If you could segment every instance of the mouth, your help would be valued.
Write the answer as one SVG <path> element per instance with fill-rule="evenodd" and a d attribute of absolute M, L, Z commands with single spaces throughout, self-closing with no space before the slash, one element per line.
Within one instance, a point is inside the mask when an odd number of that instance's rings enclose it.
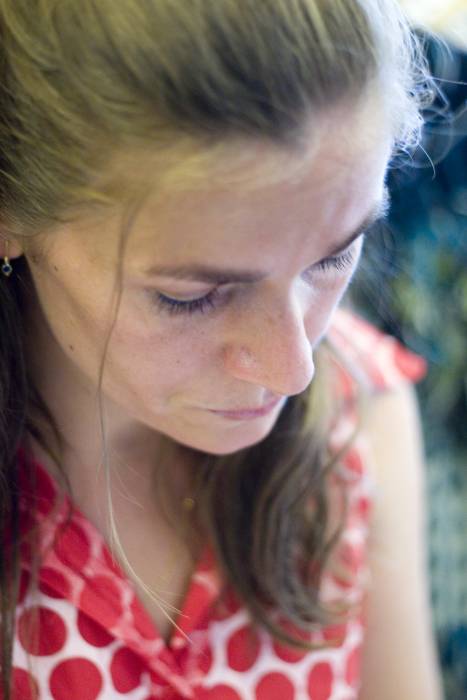
<path fill-rule="evenodd" d="M 210 412 L 229 418 L 236 420 L 243 420 L 255 418 L 267 415 L 269 413 L 286 397 L 279 397 L 258 408 L 251 408 L 235 410 L 211 410 Z"/>

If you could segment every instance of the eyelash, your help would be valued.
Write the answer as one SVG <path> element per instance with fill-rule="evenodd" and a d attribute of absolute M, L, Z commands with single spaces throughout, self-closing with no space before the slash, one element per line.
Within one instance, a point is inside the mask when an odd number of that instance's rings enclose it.
<path fill-rule="evenodd" d="M 215 289 L 206 295 L 198 299 L 187 301 L 179 301 L 158 293 L 155 298 L 156 305 L 163 311 L 170 315 L 202 313 L 206 313 L 209 309 L 213 309 L 217 307 L 219 292 Z M 325 271 L 332 268 L 336 269 L 340 271 L 344 270 L 352 264 L 354 260 L 354 255 L 352 251 L 348 251 L 338 256 L 327 258 L 317 264 L 318 269 Z"/>

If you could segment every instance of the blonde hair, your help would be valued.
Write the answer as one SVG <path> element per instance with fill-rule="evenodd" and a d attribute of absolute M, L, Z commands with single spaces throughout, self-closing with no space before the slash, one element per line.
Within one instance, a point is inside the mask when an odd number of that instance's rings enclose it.
<path fill-rule="evenodd" d="M 238 143 L 264 144 L 285 155 L 303 150 L 313 118 L 336 105 L 364 98 L 369 90 L 379 90 L 393 127 L 394 153 L 411 149 L 419 142 L 422 123 L 421 108 L 432 100 L 433 93 L 422 48 L 394 0 L 377 0 L 171 0 L 0 0 L 0 192 L 3 237 L 21 237 L 27 247 L 42 232 L 50 233 L 64 223 L 102 216 L 123 204 L 122 243 L 145 196 L 188 186 L 202 186 L 208 169 L 232 178 L 232 159 Z M 281 640 L 302 648 L 312 647 L 286 633 L 268 615 L 271 603 L 297 624 L 306 626 L 335 620 L 319 603 L 319 576 L 341 530 L 325 540 L 328 511 L 325 480 L 335 462 L 327 452 L 328 423 L 318 408 L 327 391 L 322 370 L 305 394 L 290 398 L 270 436 L 259 445 L 227 457 L 204 455 L 197 476 L 201 485 L 202 526 L 212 540 L 221 566 L 255 621 Z M 16 483 L 16 449 L 27 433 L 37 436 L 60 466 L 60 456 L 45 436 L 49 424 L 61 440 L 52 416 L 30 380 L 24 358 L 22 315 L 29 295 L 27 262 L 16 260 L 16 278 L 0 284 L 0 325 L 10 330 L 0 344 L 0 399 L 1 531 L 16 532 L 12 557 L 1 554 L 4 698 L 9 698 L 14 600 L 6 571 L 18 582 L 18 497 L 12 485 Z M 290 568 L 285 581 L 283 567 L 297 549 L 320 566 L 304 577 Z M 115 548 L 131 571 L 114 521 L 109 487 L 109 514 Z M 312 497 L 317 505 L 313 517 L 304 510 Z M 280 172 L 263 166 L 262 176 L 274 177 Z M 242 504 L 241 514 L 233 507 L 236 497 Z M 244 552 L 243 542 L 251 542 L 251 552 Z M 100 390 L 105 357 L 104 352 L 99 379 Z M 281 519 L 280 537 L 277 533 L 277 517 Z M 109 480 L 108 458 L 103 459 Z"/>

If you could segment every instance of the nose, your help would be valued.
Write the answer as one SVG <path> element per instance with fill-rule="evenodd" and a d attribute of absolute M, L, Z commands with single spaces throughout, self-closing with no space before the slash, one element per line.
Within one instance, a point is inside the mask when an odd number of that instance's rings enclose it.
<path fill-rule="evenodd" d="M 312 343 L 316 336 L 315 330 L 311 331 L 306 322 L 306 317 L 297 300 L 293 300 L 278 307 L 271 304 L 271 309 L 258 309 L 254 312 L 249 312 L 235 324 L 235 337 L 224 346 L 224 367 L 234 377 L 265 388 L 277 394 L 290 396 L 301 393 L 308 387 L 314 376 L 313 347 Z"/>

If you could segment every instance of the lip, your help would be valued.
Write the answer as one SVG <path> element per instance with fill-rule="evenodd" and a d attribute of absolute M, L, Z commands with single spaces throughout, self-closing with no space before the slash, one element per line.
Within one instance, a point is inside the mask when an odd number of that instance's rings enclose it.
<path fill-rule="evenodd" d="M 275 398 L 275 399 L 259 409 L 245 409 L 232 411 L 212 410 L 211 412 L 235 420 L 242 420 L 251 419 L 267 415 L 271 410 L 277 406 L 284 397 Z"/>

